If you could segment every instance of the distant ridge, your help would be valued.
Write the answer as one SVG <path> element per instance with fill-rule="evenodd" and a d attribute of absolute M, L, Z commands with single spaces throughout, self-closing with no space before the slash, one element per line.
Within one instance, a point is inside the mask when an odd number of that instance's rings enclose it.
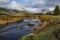
<path fill-rule="evenodd" d="M 16 16 L 20 15 L 24 15 L 31 14 L 31 13 L 26 11 L 14 10 L 1 7 L 0 8 L 0 15 L 18 15 Z"/>

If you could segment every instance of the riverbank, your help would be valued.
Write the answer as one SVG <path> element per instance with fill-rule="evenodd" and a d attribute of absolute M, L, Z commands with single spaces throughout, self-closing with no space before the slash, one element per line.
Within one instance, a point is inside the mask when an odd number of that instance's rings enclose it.
<path fill-rule="evenodd" d="M 59 39 L 60 40 L 60 34 L 59 36 L 60 32 L 60 16 L 53 16 L 43 15 L 45 16 L 40 16 L 40 19 L 43 19 L 44 21 L 43 25 L 38 27 L 34 29 L 34 34 L 32 35 L 30 34 L 22 37 L 22 40 L 58 40 Z M 59 25 L 58 26 L 58 24 L 59 24 Z M 56 35 L 56 33 L 57 33 L 57 34 Z M 56 36 L 57 36 L 57 37 L 56 38 Z"/>
<path fill-rule="evenodd" d="M 22 20 L 22 17 L 18 16 L 14 16 L 2 15 L 4 16 L 0 16 L 0 26 L 3 25 L 11 23 L 14 23 Z"/>
<path fill-rule="evenodd" d="M 17 16 L 5 15 L 0 15 L 0 26 L 3 25 L 11 23 L 13 23 L 21 21 L 25 18 L 37 18 L 43 21 L 50 21 L 52 19 L 57 21 L 58 23 L 60 20 L 60 16 L 56 16 L 48 15 L 37 15 L 25 16 Z"/>

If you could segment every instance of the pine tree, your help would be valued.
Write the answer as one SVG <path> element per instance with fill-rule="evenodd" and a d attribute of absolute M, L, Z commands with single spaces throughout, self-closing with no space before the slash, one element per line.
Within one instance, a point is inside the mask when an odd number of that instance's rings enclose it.
<path fill-rule="evenodd" d="M 60 13 L 59 7 L 58 4 L 55 8 L 54 13 L 54 15 L 59 15 Z"/>

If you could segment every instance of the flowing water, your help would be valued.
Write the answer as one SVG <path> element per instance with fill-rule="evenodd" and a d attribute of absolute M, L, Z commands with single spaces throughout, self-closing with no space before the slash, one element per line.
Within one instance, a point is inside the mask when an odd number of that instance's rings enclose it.
<path fill-rule="evenodd" d="M 23 21 L 16 23 L 9 24 L 5 25 L 5 27 L 0 28 L 0 40 L 19 40 L 20 37 L 21 39 L 21 37 L 29 34 L 33 32 L 34 30 L 33 29 L 34 27 L 38 27 L 41 23 L 42 22 L 38 19 L 32 19 L 26 18 L 28 19 L 24 19 Z M 31 22 L 35 25 L 32 26 L 29 26 L 28 23 Z"/>

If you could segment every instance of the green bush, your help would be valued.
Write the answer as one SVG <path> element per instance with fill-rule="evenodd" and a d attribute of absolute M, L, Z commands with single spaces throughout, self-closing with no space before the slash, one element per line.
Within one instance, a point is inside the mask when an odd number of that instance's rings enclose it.
<path fill-rule="evenodd" d="M 33 34 L 29 34 L 31 35 L 27 35 L 22 38 L 22 40 L 34 40 L 33 36 L 35 35 Z"/>

